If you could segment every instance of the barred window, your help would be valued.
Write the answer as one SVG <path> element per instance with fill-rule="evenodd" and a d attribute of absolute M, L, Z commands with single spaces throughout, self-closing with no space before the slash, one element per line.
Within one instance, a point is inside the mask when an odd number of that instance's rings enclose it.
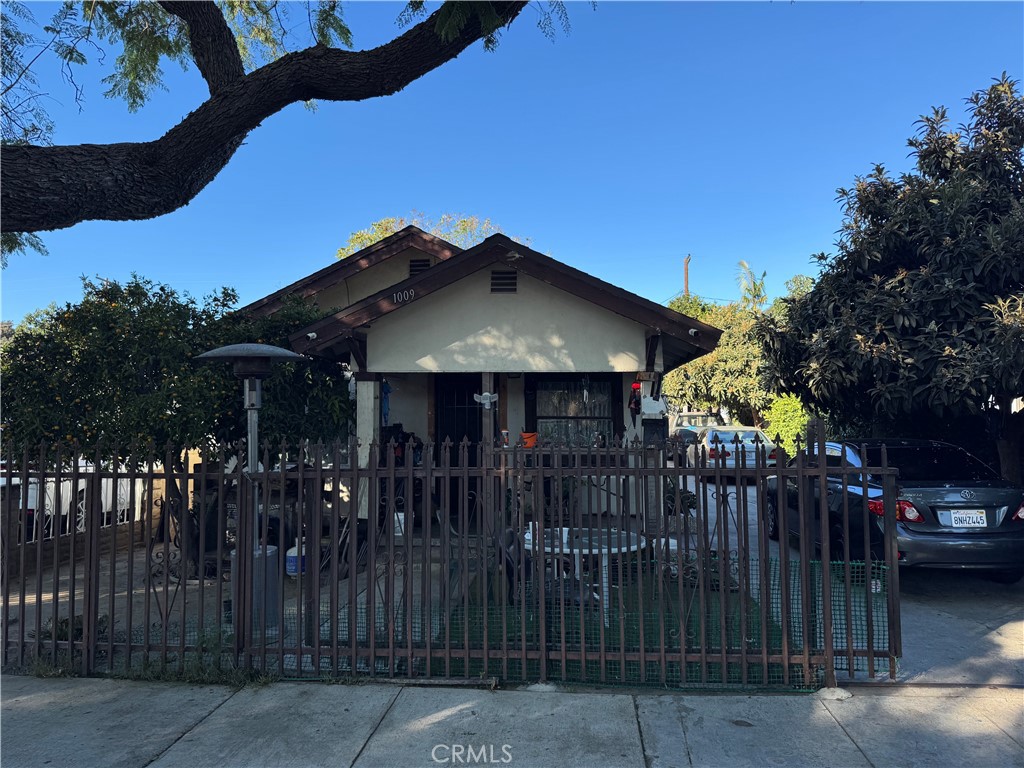
<path fill-rule="evenodd" d="M 537 382 L 536 402 L 537 430 L 541 439 L 573 445 L 592 445 L 599 442 L 599 436 L 609 439 L 613 434 L 612 403 L 612 385 L 610 381 L 591 381 L 579 378 L 560 380 L 543 380 Z"/>

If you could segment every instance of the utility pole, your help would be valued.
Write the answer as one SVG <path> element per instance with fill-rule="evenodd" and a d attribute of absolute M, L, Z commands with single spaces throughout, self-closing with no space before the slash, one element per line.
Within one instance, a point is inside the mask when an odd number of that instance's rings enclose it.
<path fill-rule="evenodd" d="M 688 253 L 684 260 L 684 294 L 689 296 L 689 264 L 692 256 Z"/>

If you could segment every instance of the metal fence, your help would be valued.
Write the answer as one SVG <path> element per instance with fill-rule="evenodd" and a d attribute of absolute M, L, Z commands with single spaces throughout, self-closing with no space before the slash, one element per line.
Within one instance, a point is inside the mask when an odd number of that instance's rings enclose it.
<path fill-rule="evenodd" d="M 244 452 L 225 447 L 201 457 L 174 450 L 107 461 L 101 449 L 87 457 L 67 447 L 43 446 L 5 458 L 2 479 L 3 664 L 9 668 L 42 663 L 73 667 L 86 674 L 205 668 L 259 670 L 288 677 L 390 676 L 659 685 L 683 688 L 834 686 L 838 677 L 894 677 L 900 644 L 893 468 L 885 467 L 826 466 L 823 443 L 790 458 L 758 446 L 749 464 L 742 450 L 735 466 L 725 466 L 724 451 L 683 453 L 678 445 L 508 448 L 468 443 L 432 445 L 370 445 L 371 467 L 353 467 L 358 445 L 264 446 L 259 472 L 244 472 Z M 864 503 L 873 494 L 883 506 Z"/>

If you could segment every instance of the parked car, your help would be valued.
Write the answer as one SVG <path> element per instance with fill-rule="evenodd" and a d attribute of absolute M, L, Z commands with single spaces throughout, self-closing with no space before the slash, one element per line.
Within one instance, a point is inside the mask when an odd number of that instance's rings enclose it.
<path fill-rule="evenodd" d="M 675 429 L 670 436 L 670 440 L 680 445 L 682 450 L 686 450 L 690 446 L 696 444 L 698 436 L 698 432 L 692 429 L 679 427 Z"/>
<path fill-rule="evenodd" d="M 707 466 L 718 466 L 731 469 L 740 466 L 751 468 L 758 466 L 757 450 L 762 446 L 764 450 L 764 462 L 761 466 L 772 467 L 776 466 L 776 446 L 762 430 L 746 426 L 715 426 L 702 429 L 698 434 L 695 443 L 688 448 L 688 459 L 691 466 L 695 466 L 702 455 L 707 455 Z"/>
<path fill-rule="evenodd" d="M 891 439 L 865 439 L 825 443 L 826 466 L 834 469 L 826 478 L 830 529 L 831 553 L 845 552 L 843 523 L 843 477 L 845 473 L 851 559 L 865 560 L 865 537 L 869 541 L 873 559 L 883 558 L 884 509 L 881 480 L 877 475 L 834 471 L 845 462 L 848 467 L 880 467 L 882 445 L 886 445 L 888 465 L 899 469 L 896 485 L 896 544 L 900 565 L 986 570 L 995 581 L 1012 584 L 1024 577 L 1024 489 L 1000 478 L 991 468 L 960 447 L 938 441 Z M 808 476 L 803 493 L 804 507 L 815 516 L 810 526 L 819 545 L 821 537 L 819 478 Z M 767 500 L 763 520 L 770 538 L 779 538 L 778 477 L 767 480 Z M 786 477 L 784 493 L 788 533 L 799 534 L 798 508 L 800 493 L 796 477 Z M 806 466 L 820 466 L 812 453 L 804 461 Z M 798 455 L 789 464 L 802 461 Z"/>
<path fill-rule="evenodd" d="M 673 418 L 673 429 L 685 428 L 696 432 L 705 427 L 714 427 L 719 423 L 715 415 L 707 412 L 691 411 L 682 411 L 676 413 Z"/>

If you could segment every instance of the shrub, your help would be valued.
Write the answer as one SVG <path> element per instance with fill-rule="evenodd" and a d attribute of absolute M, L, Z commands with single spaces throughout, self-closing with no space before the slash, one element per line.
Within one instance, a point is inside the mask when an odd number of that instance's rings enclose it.
<path fill-rule="evenodd" d="M 811 414 L 805 410 L 800 400 L 795 395 L 784 395 L 775 399 L 764 414 L 767 424 L 765 431 L 772 439 L 778 434 L 778 444 L 782 446 L 791 456 L 796 450 L 796 438 L 803 435 Z"/>

